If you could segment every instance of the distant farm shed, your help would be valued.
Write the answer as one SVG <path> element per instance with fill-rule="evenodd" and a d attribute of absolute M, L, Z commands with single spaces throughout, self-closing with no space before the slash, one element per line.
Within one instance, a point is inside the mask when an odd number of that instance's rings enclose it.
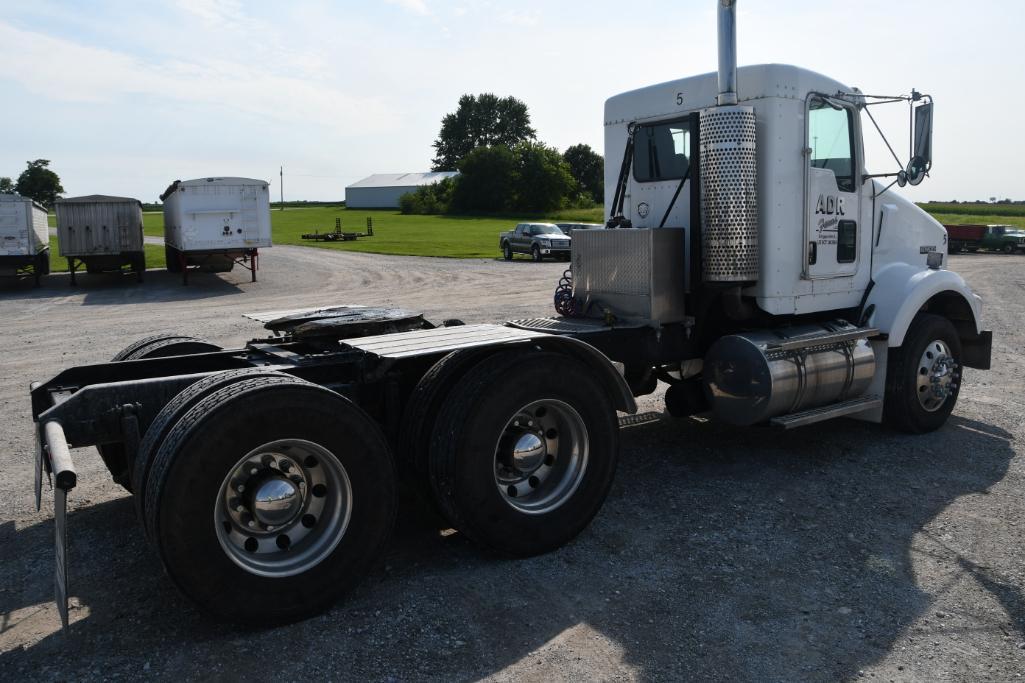
<path fill-rule="evenodd" d="M 459 173 L 455 171 L 439 171 L 439 172 L 383 174 L 375 174 L 361 180 L 345 188 L 345 200 L 347 208 L 399 208 L 399 197 L 414 190 L 421 186 L 435 184 L 443 179 L 455 177 Z"/>

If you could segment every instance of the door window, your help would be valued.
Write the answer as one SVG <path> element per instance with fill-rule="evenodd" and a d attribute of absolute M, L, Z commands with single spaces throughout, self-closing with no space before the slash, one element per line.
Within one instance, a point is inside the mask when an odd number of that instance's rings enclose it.
<path fill-rule="evenodd" d="M 854 192 L 855 186 L 852 137 L 853 123 L 850 109 L 833 104 L 822 98 L 814 97 L 809 104 L 808 135 L 808 146 L 811 150 L 810 162 L 812 167 L 829 170 L 835 175 L 838 191 Z"/>
<path fill-rule="evenodd" d="M 689 165 L 690 135 L 689 120 L 639 126 L 635 132 L 634 143 L 633 174 L 637 182 L 648 182 L 685 178 Z"/>

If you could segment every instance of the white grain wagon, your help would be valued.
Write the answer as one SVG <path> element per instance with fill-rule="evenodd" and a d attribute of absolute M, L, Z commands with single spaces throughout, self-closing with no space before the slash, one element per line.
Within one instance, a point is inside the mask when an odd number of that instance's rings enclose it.
<path fill-rule="evenodd" d="M 49 273 L 49 242 L 47 212 L 44 207 L 31 199 L 17 194 L 0 194 L 0 275 L 14 276 L 32 274 L 38 287 L 41 276 Z"/>
<path fill-rule="evenodd" d="M 262 180 L 233 177 L 212 177 L 173 182 L 162 195 L 167 267 L 170 272 L 182 272 L 186 284 L 188 268 L 193 267 L 210 272 L 229 272 L 236 263 L 252 271 L 252 281 L 256 280 L 259 249 L 272 247 L 268 183 Z"/>
<path fill-rule="evenodd" d="M 89 195 L 73 198 L 59 199 L 56 203 L 59 253 L 67 259 L 72 283 L 76 285 L 76 269 L 83 264 L 87 273 L 120 272 L 126 267 L 136 274 L 138 281 L 142 280 L 145 264 L 142 209 L 139 199 L 104 195 Z"/>

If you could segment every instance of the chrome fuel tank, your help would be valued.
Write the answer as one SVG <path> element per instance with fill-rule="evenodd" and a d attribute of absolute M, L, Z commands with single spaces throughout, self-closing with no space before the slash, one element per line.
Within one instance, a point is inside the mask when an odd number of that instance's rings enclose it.
<path fill-rule="evenodd" d="M 867 390 L 875 373 L 875 355 L 866 338 L 844 339 L 845 335 L 855 334 L 858 329 L 845 323 L 827 323 L 724 336 L 713 344 L 705 358 L 703 371 L 705 390 L 715 416 L 726 423 L 744 426 L 762 422 L 772 418 L 857 397 Z"/>

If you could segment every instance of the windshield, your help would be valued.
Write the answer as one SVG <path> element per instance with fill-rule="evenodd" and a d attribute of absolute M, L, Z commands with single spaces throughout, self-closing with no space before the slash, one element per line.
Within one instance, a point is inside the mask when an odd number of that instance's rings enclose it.
<path fill-rule="evenodd" d="M 535 235 L 550 234 L 565 234 L 558 226 L 553 225 L 549 226 L 534 226 L 531 231 L 531 234 Z"/>

